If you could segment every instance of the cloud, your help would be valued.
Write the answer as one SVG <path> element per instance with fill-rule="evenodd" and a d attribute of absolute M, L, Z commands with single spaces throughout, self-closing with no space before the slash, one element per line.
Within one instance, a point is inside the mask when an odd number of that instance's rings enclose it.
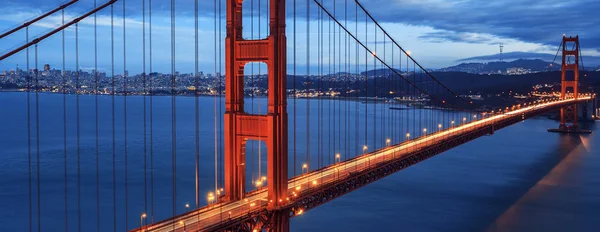
<path fill-rule="evenodd" d="M 467 33 L 486 34 L 504 38 L 513 38 L 521 41 L 546 45 L 556 46 L 560 40 L 563 34 L 572 35 L 579 34 L 583 48 L 600 48 L 600 30 L 593 30 L 600 22 L 600 17 L 593 17 L 600 9 L 600 1 L 594 0 L 573 0 L 569 1 L 557 0 L 540 1 L 536 0 L 513 0 L 491 1 L 469 0 L 447 0 L 442 5 L 440 1 L 429 1 L 372 0 L 364 2 L 365 7 L 371 12 L 373 16 L 381 22 L 404 23 L 414 25 L 429 26 L 445 32 L 425 36 L 425 38 L 438 39 L 442 38 L 446 40 L 453 41 L 457 39 L 455 34 Z"/>
<path fill-rule="evenodd" d="M 418 37 L 420 39 L 430 42 L 436 43 L 453 42 L 474 43 L 479 44 L 483 44 L 496 43 L 493 36 L 475 33 L 470 33 L 450 31 L 436 31 L 434 32 L 428 32 Z"/>

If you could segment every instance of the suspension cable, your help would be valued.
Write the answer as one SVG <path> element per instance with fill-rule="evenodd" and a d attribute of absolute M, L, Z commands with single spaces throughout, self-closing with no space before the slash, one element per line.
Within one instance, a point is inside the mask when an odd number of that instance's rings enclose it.
<path fill-rule="evenodd" d="M 77 2 L 79 0 L 72 0 L 68 2 L 43 14 L 18 26 L 12 29 L 1 34 L 0 35 L 0 39 L 1 39 L 18 31 L 24 28 L 28 28 L 30 26 L 34 23 L 51 15 L 59 11 L 60 10 L 64 12 L 64 9 L 73 4 Z"/>
<path fill-rule="evenodd" d="M 440 99 L 432 95 L 401 75 L 395 70 L 392 68 L 385 62 L 374 52 L 370 49 L 353 34 L 336 19 L 335 18 L 326 8 L 316 0 L 313 0 L 323 11 L 337 23 L 339 27 L 341 27 L 347 33 L 357 42 L 369 53 L 377 60 L 382 63 L 383 63 L 385 67 L 392 71 L 397 75 L 401 77 L 408 83 L 414 86 L 416 89 L 425 94 L 433 99 L 437 100 L 439 102 L 443 102 Z M 413 59 L 413 63 L 416 65 L 420 65 L 415 61 Z M 429 73 L 425 70 L 422 70 L 426 73 Z M 412 59 L 412 57 L 408 56 L 406 57 L 408 57 Z"/>
<path fill-rule="evenodd" d="M 435 81 L 442 86 L 452 94 L 458 98 L 468 103 L 472 102 L 468 100 L 463 98 L 459 95 L 450 89 L 436 78 L 422 66 L 411 56 L 407 54 L 407 53 L 388 33 L 372 16 L 363 6 L 358 0 L 354 0 L 356 3 L 375 24 L 391 41 L 394 44 L 412 60 L 421 70 Z"/>

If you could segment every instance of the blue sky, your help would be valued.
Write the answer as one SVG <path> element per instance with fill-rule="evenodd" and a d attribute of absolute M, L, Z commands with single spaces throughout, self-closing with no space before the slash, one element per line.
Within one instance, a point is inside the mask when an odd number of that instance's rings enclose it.
<path fill-rule="evenodd" d="M 600 30 L 596 30 L 600 22 L 600 18 L 595 17 L 600 8 L 600 0 L 549 0 L 543 1 L 531 0 L 362 0 L 361 2 L 393 37 L 427 68 L 438 68 L 456 64 L 458 60 L 470 57 L 495 54 L 499 51 L 498 43 L 504 43 L 504 52 L 534 52 L 554 54 L 563 34 L 571 35 L 580 34 L 584 55 L 600 55 Z M 181 72 L 192 72 L 194 67 L 194 0 L 176 0 L 176 69 Z M 153 71 L 170 72 L 170 0 L 153 0 L 153 61 Z M 224 34 L 215 33 L 214 0 L 200 0 L 199 21 L 199 62 L 200 70 L 208 73 L 215 72 L 215 34 L 217 37 L 217 49 L 224 39 Z M 142 0 L 126 0 L 126 65 L 131 74 L 142 71 Z M 5 0 L 0 11 L 0 31 L 4 31 L 65 2 L 65 0 Z M 98 13 L 98 70 L 111 72 L 110 8 Z M 88 18 L 79 24 L 79 67 L 87 70 L 94 68 L 93 45 L 93 18 Z M 48 63 L 59 69 L 62 64 L 61 33 L 39 44 L 39 64 Z M 297 67 L 306 67 L 306 0 L 297 0 L 298 27 L 297 38 Z M 123 4 L 118 2 L 115 7 L 115 73 L 123 73 Z M 62 15 L 56 14 L 30 27 L 30 39 L 60 24 Z M 67 69 L 75 69 L 75 30 L 72 26 L 65 33 Z M 64 12 L 67 21 L 94 7 L 94 0 L 81 0 Z M 22 31 L 4 39 L 0 44 L 1 53 L 24 43 L 26 34 Z M 17 64 L 24 68 L 27 61 L 24 52 L 0 62 L 0 70 L 13 69 Z M 288 0 L 288 59 L 292 53 L 292 0 Z M 317 27 L 314 17 L 317 7 L 311 0 L 311 44 L 317 44 L 314 34 Z M 250 13 L 246 13 L 245 35 L 250 38 Z M 261 34 L 266 34 L 267 18 L 261 18 Z M 254 19 L 254 37 L 258 38 L 258 17 Z M 335 0 L 339 10 L 346 0 Z M 245 0 L 245 5 L 249 12 L 251 0 Z M 216 0 L 222 2 L 222 10 L 224 18 L 225 0 Z M 353 0 L 348 0 L 349 8 L 354 9 Z M 259 0 L 253 0 L 257 10 Z M 30 63 L 34 62 L 32 49 Z M 261 0 L 263 9 L 267 1 Z M 223 32 L 226 26 L 220 24 Z M 97 0 L 98 4 L 106 2 Z M 149 69 L 148 61 L 145 70 Z M 349 25 L 353 25 L 351 18 Z"/>

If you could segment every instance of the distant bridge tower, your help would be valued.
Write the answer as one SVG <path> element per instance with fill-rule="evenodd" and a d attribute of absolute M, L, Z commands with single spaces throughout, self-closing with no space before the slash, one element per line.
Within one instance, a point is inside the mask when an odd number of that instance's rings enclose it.
<path fill-rule="evenodd" d="M 286 16 L 285 0 L 269 0 L 270 11 L 270 34 L 266 39 L 254 40 L 245 40 L 242 36 L 243 0 L 227 0 L 227 35 L 225 43 L 226 55 L 226 107 L 224 128 L 225 132 L 225 187 L 224 201 L 242 200 L 245 196 L 245 172 L 246 162 L 245 147 L 248 140 L 257 140 L 266 142 L 267 152 L 267 168 L 268 210 L 275 212 L 270 219 L 269 230 L 278 231 L 289 231 L 289 215 L 277 212 L 278 207 L 286 202 L 288 185 L 288 126 L 286 94 L 286 47 L 285 22 Z M 266 115 L 252 115 L 244 111 L 244 66 L 250 62 L 264 62 L 268 67 L 268 111 Z"/>
<path fill-rule="evenodd" d="M 579 40 L 578 36 L 574 37 L 569 37 L 563 36 L 562 49 L 561 83 L 561 99 L 565 99 L 568 93 L 572 90 L 573 98 L 577 99 L 579 92 L 578 88 L 579 76 Z M 578 116 L 577 105 L 570 105 L 572 106 L 563 107 L 560 111 L 561 121 L 559 129 L 567 130 L 569 129 L 576 130 L 578 127 Z M 573 71 L 573 79 L 568 78 L 568 72 Z M 570 43 L 574 43 L 573 50 L 567 47 Z M 567 124 L 571 122 L 571 126 Z M 574 62 L 567 62 L 571 60 Z"/>
<path fill-rule="evenodd" d="M 578 85 L 579 81 L 579 59 L 580 49 L 578 36 L 570 37 L 563 36 L 562 43 L 562 54 L 561 77 L 561 93 L 560 98 L 562 99 L 571 98 L 578 99 L 579 95 Z M 548 129 L 552 132 L 571 133 L 589 133 L 592 131 L 579 129 L 578 118 L 578 108 L 577 103 L 573 105 L 565 106 L 560 109 L 560 125 L 558 129 Z"/>

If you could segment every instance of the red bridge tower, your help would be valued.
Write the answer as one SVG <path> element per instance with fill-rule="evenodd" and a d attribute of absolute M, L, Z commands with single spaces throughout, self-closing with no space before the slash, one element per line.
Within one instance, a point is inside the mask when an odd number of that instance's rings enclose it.
<path fill-rule="evenodd" d="M 227 0 L 227 35 L 225 43 L 226 61 L 226 107 L 224 128 L 225 132 L 225 192 L 224 201 L 242 200 L 245 195 L 245 169 L 246 165 L 245 146 L 248 140 L 258 140 L 266 142 L 267 152 L 267 164 L 268 209 L 276 212 L 281 204 L 286 203 L 288 175 L 288 123 L 286 93 L 286 69 L 285 0 L 270 0 L 270 19 L 269 23 L 270 34 L 266 39 L 254 40 L 245 40 L 242 36 L 242 0 Z M 244 111 L 244 66 L 250 62 L 264 62 L 268 67 L 268 111 L 266 115 L 252 115 Z M 271 224 L 275 231 L 289 231 L 289 215 L 275 213 L 271 220 Z"/>
<path fill-rule="evenodd" d="M 570 37 L 563 36 L 562 43 L 562 54 L 561 77 L 561 93 L 560 97 L 562 101 L 567 98 L 573 98 L 577 100 L 579 96 L 578 83 L 579 85 L 579 59 L 580 49 L 578 36 Z M 567 106 L 560 108 L 560 125 L 558 129 L 549 129 L 550 132 L 571 133 L 591 133 L 591 131 L 579 129 L 578 120 L 578 108 L 577 104 Z M 571 77 L 570 73 L 573 73 Z"/>

